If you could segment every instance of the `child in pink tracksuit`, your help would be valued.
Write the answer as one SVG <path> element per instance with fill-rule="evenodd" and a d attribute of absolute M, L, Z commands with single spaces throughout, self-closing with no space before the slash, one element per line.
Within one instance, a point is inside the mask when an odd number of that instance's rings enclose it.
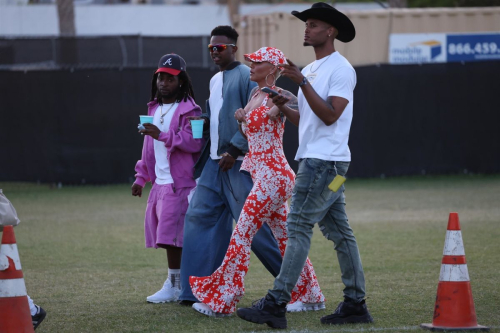
<path fill-rule="evenodd" d="M 149 303 L 162 303 L 176 301 L 180 292 L 180 265 L 183 241 L 184 218 L 188 207 L 188 195 L 197 186 L 193 176 L 193 168 L 203 145 L 203 139 L 194 139 L 189 118 L 201 115 L 201 110 L 194 100 L 194 94 L 191 81 L 186 71 L 186 64 L 183 58 L 175 54 L 166 54 L 159 61 L 158 69 L 153 76 L 151 100 L 148 104 L 148 115 L 153 116 L 153 123 L 142 124 L 144 128 L 139 131 L 144 137 L 142 157 L 136 164 L 136 179 L 132 187 L 132 195 L 141 197 L 144 184 L 150 180 L 153 185 L 148 200 L 145 216 L 145 242 L 147 248 L 165 248 L 167 253 L 168 267 L 168 276 L 162 288 L 158 292 L 146 298 Z"/>

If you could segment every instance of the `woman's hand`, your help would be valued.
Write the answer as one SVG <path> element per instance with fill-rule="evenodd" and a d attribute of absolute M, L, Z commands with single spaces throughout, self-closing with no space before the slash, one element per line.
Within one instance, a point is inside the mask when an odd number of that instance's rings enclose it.
<path fill-rule="evenodd" d="M 272 120 L 274 120 L 278 119 L 280 115 L 280 111 L 278 107 L 275 105 L 272 107 L 267 111 L 266 112 L 267 116 Z"/>
<path fill-rule="evenodd" d="M 246 114 L 245 110 L 241 108 L 237 109 L 234 116 L 237 121 L 241 122 L 245 122 L 245 118 Z"/>

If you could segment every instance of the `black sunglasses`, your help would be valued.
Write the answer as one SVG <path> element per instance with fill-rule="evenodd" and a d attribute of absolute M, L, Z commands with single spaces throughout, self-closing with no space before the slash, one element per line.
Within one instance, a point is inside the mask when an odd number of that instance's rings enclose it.
<path fill-rule="evenodd" d="M 209 43 L 208 48 L 210 52 L 216 52 L 214 51 L 221 52 L 227 49 L 228 46 L 237 46 L 234 44 L 213 44 L 215 45 L 210 44 Z"/>

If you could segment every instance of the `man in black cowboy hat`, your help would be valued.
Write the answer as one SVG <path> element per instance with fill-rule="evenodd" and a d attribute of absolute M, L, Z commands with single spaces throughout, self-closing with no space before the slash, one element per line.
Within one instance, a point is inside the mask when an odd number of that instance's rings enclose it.
<path fill-rule="evenodd" d="M 238 309 L 237 313 L 242 319 L 256 323 L 266 324 L 274 328 L 287 328 L 286 312 L 314 309 L 321 309 L 317 304 L 303 303 L 301 309 L 286 307 L 308 254 L 314 226 L 317 222 L 326 239 L 333 241 L 342 275 L 344 286 L 344 301 L 340 303 L 334 313 L 321 318 L 322 324 L 372 323 L 373 319 L 367 309 L 365 302 L 365 280 L 357 243 L 345 212 L 344 180 L 351 158 L 348 142 L 353 110 L 353 92 L 356 82 L 356 74 L 350 63 L 334 49 L 334 39 L 349 43 L 355 36 L 355 29 L 349 18 L 326 3 L 314 3 L 311 8 L 302 12 L 292 11 L 293 15 L 305 22 L 304 46 L 313 46 L 317 59 L 301 71 L 287 58 L 289 65 L 283 65 L 282 75 L 286 76 L 300 86 L 298 97 L 299 111 L 293 110 L 286 106 L 287 98 L 281 95 L 274 97 L 273 101 L 293 124 L 299 126 L 299 145 L 295 160 L 300 161 L 289 214 L 287 220 L 289 237 L 280 273 L 266 296 L 250 308 Z"/>

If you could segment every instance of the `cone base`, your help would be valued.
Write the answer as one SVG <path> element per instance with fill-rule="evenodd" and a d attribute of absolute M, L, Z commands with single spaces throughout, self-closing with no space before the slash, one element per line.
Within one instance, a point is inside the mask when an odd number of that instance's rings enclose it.
<path fill-rule="evenodd" d="M 34 331 L 27 296 L 20 297 L 12 297 L 0 298 L 0 332 L 5 333 L 33 333 Z"/>
<path fill-rule="evenodd" d="M 421 324 L 420 327 L 431 331 L 489 331 L 490 329 L 491 328 L 485 326 L 479 325 L 471 327 L 447 327 L 435 326 L 432 324 Z"/>

